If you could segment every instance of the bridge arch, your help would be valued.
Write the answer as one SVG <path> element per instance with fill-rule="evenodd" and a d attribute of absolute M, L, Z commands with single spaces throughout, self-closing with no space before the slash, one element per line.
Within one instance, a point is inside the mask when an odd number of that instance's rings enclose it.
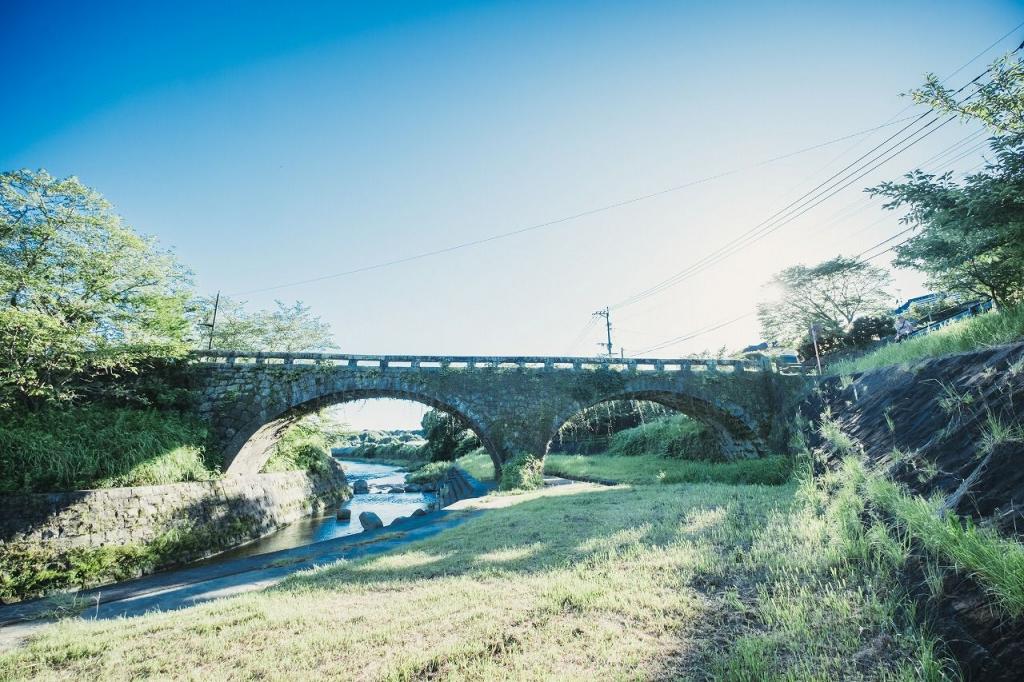
<path fill-rule="evenodd" d="M 624 360 L 611 358 L 379 356 L 212 351 L 195 354 L 194 385 L 201 400 L 197 411 L 210 422 L 210 448 L 222 455 L 228 474 L 258 473 L 284 428 L 306 413 L 325 405 L 367 398 L 396 398 L 413 400 L 460 416 L 478 436 L 499 473 L 502 464 L 521 452 L 544 456 L 559 428 L 578 411 L 609 400 L 647 400 L 668 406 L 709 425 L 720 435 L 728 457 L 750 457 L 766 453 L 765 442 L 783 442 L 773 419 L 790 395 L 806 390 L 808 378 L 779 372 L 768 364 L 726 359 Z"/>
<path fill-rule="evenodd" d="M 226 473 L 232 475 L 245 475 L 258 473 L 273 453 L 274 448 L 286 430 L 304 416 L 328 406 L 363 400 L 384 398 L 414 401 L 452 414 L 461 418 L 477 436 L 499 470 L 500 460 L 480 417 L 472 408 L 457 399 L 443 398 L 423 389 L 388 385 L 382 385 L 376 388 L 331 386 L 313 396 L 301 393 L 272 407 L 262 404 L 257 406 L 246 419 L 241 420 L 238 427 L 225 444 Z"/>
<path fill-rule="evenodd" d="M 656 403 L 692 418 L 713 430 L 723 450 L 723 457 L 727 459 L 753 458 L 765 454 L 765 444 L 761 435 L 758 422 L 737 405 L 725 401 L 713 399 L 684 390 L 667 390 L 663 387 L 638 385 L 597 398 L 585 401 L 576 401 L 564 408 L 553 420 L 549 431 L 545 449 L 545 454 L 563 426 L 579 413 L 604 403 L 616 401 L 642 401 Z"/>

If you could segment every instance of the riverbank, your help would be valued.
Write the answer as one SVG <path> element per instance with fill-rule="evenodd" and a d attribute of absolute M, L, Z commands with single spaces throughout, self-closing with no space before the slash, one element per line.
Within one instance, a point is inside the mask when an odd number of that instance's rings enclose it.
<path fill-rule="evenodd" d="M 74 619 L 46 628 L 32 643 L 0 658 L 0 676 L 14 678 L 175 676 L 191 670 L 213 677 L 341 677 L 366 679 L 458 676 L 473 679 L 669 677 L 759 679 L 777 675 L 801 678 L 916 677 L 915 670 L 937 665 L 929 640 L 900 624 L 903 602 L 882 564 L 858 559 L 856 528 L 837 523 L 842 511 L 803 505 L 796 486 L 667 485 L 602 487 L 576 483 L 519 495 L 499 494 L 460 503 L 466 509 L 487 509 L 457 526 L 380 555 L 335 564 L 289 578 L 273 588 L 187 609 L 115 621 L 90 622 Z"/>

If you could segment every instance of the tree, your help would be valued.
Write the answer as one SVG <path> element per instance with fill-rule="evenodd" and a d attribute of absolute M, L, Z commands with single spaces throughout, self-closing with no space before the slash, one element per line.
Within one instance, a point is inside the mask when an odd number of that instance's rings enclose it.
<path fill-rule="evenodd" d="M 1024 134 L 1024 64 L 1011 53 L 995 61 L 986 72 L 988 80 L 980 84 L 974 84 L 971 92 L 965 95 L 943 86 L 938 76 L 934 74 L 927 74 L 924 86 L 909 93 L 916 103 L 927 104 L 940 113 L 958 115 L 965 120 L 974 119 L 982 122 L 998 134 Z"/>
<path fill-rule="evenodd" d="M 425 450 L 431 461 L 451 461 L 471 451 L 480 445 L 479 440 L 464 421 L 457 416 L 441 410 L 432 409 L 426 412 L 423 417 L 421 423 L 427 444 Z"/>
<path fill-rule="evenodd" d="M 225 350 L 297 352 L 308 351 L 319 351 L 336 348 L 330 326 L 300 301 L 288 305 L 278 299 L 274 310 L 261 310 L 251 313 L 245 309 L 245 303 L 221 297 L 219 303 L 213 341 L 213 348 Z M 209 329 L 207 325 L 212 319 L 214 301 L 211 297 L 195 300 L 192 307 L 195 343 L 205 348 L 209 341 Z"/>
<path fill-rule="evenodd" d="M 989 142 L 996 159 L 987 163 L 982 171 L 968 176 L 961 182 L 955 181 L 951 172 L 937 176 L 917 171 L 907 174 L 902 182 L 887 182 L 866 190 L 873 195 L 889 197 L 886 209 L 908 209 L 901 222 L 917 229 L 916 233 L 895 249 L 897 267 L 915 268 L 925 272 L 930 286 L 943 291 L 977 297 L 992 298 L 998 304 L 1016 303 L 1024 299 L 1024 67 L 1019 60 L 1006 57 L 992 65 L 990 80 L 968 99 L 944 88 L 934 76 L 929 76 L 924 87 L 912 94 L 917 101 L 927 103 L 940 112 L 950 112 L 983 122 L 996 134 Z"/>
<path fill-rule="evenodd" d="M 796 344 L 805 335 L 812 324 L 821 324 L 824 330 L 834 335 L 842 334 L 860 316 L 881 314 L 888 310 L 891 298 L 886 289 L 890 283 L 890 275 L 879 267 L 853 259 L 839 256 L 814 266 L 799 265 L 787 268 L 776 274 L 767 285 L 776 287 L 780 297 L 775 301 L 758 304 L 758 315 L 765 339 L 786 344 Z"/>
<path fill-rule="evenodd" d="M 43 171 L 20 170 L 0 173 L 0 404 L 14 400 L 34 404 L 73 397 L 71 382 L 109 373 L 135 372 L 148 361 L 179 357 L 186 352 L 188 325 L 184 312 L 190 285 L 188 273 L 151 239 L 139 235 L 121 221 L 105 198 L 73 177 L 58 179 Z"/>

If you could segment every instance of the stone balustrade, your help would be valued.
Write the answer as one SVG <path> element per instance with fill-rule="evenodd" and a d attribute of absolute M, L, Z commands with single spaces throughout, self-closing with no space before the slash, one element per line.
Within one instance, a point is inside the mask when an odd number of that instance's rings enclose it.
<path fill-rule="evenodd" d="M 588 370 L 605 369 L 630 372 L 679 372 L 683 371 L 738 372 L 778 372 L 788 374 L 805 374 L 809 372 L 799 365 L 781 365 L 769 358 L 758 360 L 723 358 L 678 358 L 666 359 L 548 356 L 451 356 L 375 355 L 305 352 L 259 352 L 207 350 L 192 352 L 192 362 L 207 365 L 323 365 L 336 367 L 421 370 L 497 368 L 501 369 L 574 370 Z"/>

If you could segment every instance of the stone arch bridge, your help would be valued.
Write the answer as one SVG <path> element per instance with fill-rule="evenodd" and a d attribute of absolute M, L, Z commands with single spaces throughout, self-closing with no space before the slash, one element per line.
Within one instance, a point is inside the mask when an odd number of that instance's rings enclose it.
<path fill-rule="evenodd" d="M 213 350 L 193 353 L 194 382 L 201 396 L 199 411 L 209 424 L 211 444 L 222 456 L 228 474 L 258 473 L 284 430 L 303 415 L 331 404 L 374 398 L 410 399 L 460 416 L 478 436 L 499 471 L 502 464 L 520 451 L 543 456 L 560 427 L 580 410 L 606 401 L 630 399 L 654 401 L 684 413 L 710 426 L 718 433 L 727 458 L 756 457 L 785 444 L 782 426 L 791 398 L 801 392 L 808 380 L 798 371 L 780 369 L 769 360 L 695 359 L 622 359 L 566 357 L 476 357 L 378 356 L 319 353 L 226 352 Z"/>

